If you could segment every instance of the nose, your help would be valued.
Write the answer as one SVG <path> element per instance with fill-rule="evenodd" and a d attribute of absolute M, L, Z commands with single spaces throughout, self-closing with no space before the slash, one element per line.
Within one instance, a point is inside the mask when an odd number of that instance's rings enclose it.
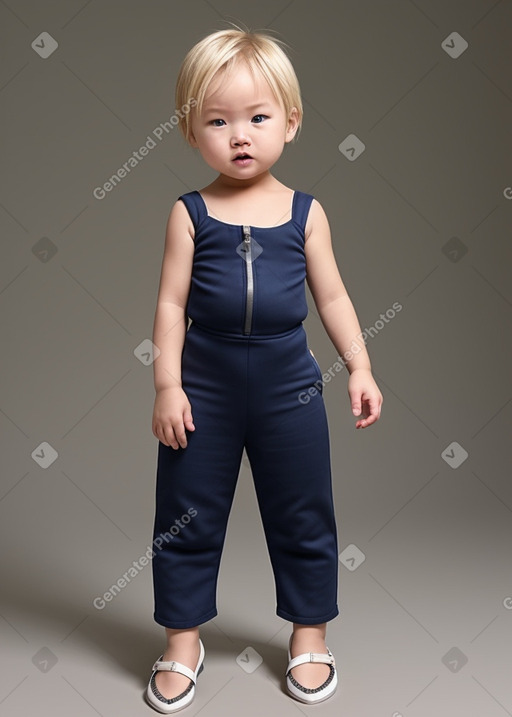
<path fill-rule="evenodd" d="M 239 147 L 237 146 L 245 145 L 250 146 L 251 143 L 249 138 L 246 133 L 241 130 L 237 131 L 234 131 L 231 141 L 232 146 Z"/>

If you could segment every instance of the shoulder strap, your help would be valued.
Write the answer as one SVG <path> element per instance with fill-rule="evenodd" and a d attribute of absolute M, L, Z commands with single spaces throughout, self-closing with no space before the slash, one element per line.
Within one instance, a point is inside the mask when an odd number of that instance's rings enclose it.
<path fill-rule="evenodd" d="M 296 190 L 294 194 L 292 212 L 292 218 L 301 228 L 304 232 L 311 204 L 315 196 Z"/>
<path fill-rule="evenodd" d="M 197 229 L 198 226 L 207 214 L 206 207 L 200 193 L 196 190 L 177 197 L 184 202 L 195 229 Z"/>

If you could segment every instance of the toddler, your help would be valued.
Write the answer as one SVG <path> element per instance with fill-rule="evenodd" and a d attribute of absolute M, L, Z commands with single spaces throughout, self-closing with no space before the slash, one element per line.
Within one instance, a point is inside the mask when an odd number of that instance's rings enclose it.
<path fill-rule="evenodd" d="M 155 396 L 152 430 L 158 441 L 153 569 L 155 621 L 166 628 L 166 649 L 154 665 L 145 695 L 150 705 L 167 715 L 191 704 L 205 653 L 198 626 L 216 616 L 216 586 L 226 529 L 244 447 L 249 461 L 275 581 L 277 615 L 292 623 L 286 674 L 287 693 L 303 703 L 312 704 L 330 698 L 339 682 L 334 657 L 325 642 L 326 623 L 337 616 L 338 550 L 332 491 L 329 438 L 321 371 L 308 344 L 303 322 L 308 312 L 304 283 L 306 279 L 322 323 L 349 372 L 348 391 L 357 428 L 365 428 L 379 419 L 383 397 L 374 379 L 356 314 L 339 274 L 332 248 L 328 221 L 320 203 L 311 195 L 284 185 L 271 172 L 287 144 L 297 137 L 303 113 L 298 81 L 282 42 L 264 33 L 253 33 L 234 28 L 212 33 L 189 50 L 177 78 L 176 107 L 181 107 L 179 125 L 186 140 L 218 175 L 207 187 L 182 194 L 174 204 L 168 220 L 153 336 L 160 353 L 154 362 Z"/>

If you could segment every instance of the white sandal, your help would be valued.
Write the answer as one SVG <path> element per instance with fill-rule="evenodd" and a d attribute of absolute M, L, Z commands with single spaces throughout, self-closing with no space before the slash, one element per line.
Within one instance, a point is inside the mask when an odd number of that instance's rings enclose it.
<path fill-rule="evenodd" d="M 195 672 L 178 661 L 162 661 L 163 654 L 155 663 L 152 668 L 152 672 L 146 692 L 146 698 L 149 704 L 156 710 L 165 714 L 170 714 L 186 707 L 193 701 L 195 694 L 195 688 L 197 680 L 197 676 L 202 672 L 205 653 L 203 643 L 199 639 L 200 647 L 200 653 Z M 158 671 L 171 671 L 180 673 L 188 677 L 191 681 L 188 687 L 181 693 L 175 697 L 168 699 L 163 696 L 159 691 L 156 685 L 155 676 Z"/>
<path fill-rule="evenodd" d="M 304 653 L 292 659 L 290 649 L 292 637 L 291 635 L 288 650 L 288 657 L 289 663 L 287 668 L 286 677 L 287 691 L 296 699 L 304 703 L 312 704 L 326 700 L 335 692 L 338 681 L 334 657 L 327 646 L 327 653 Z M 306 688 L 296 681 L 290 672 L 296 666 L 309 662 L 322 663 L 330 665 L 330 674 L 324 683 L 318 687 L 314 688 Z"/>

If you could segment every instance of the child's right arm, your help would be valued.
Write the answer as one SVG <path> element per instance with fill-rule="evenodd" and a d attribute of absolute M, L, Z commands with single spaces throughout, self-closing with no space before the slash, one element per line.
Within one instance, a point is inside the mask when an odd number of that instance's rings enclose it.
<path fill-rule="evenodd" d="M 171 210 L 167 225 L 164 251 L 153 331 L 153 342 L 161 352 L 153 362 L 154 382 L 156 394 L 152 422 L 152 432 L 162 443 L 175 449 L 180 446 L 185 448 L 187 444 L 185 429 L 195 431 L 192 417 L 191 406 L 181 384 L 181 360 L 187 325 L 186 308 L 190 287 L 194 250 L 194 229 L 189 215 L 183 202 L 179 199 Z"/>

